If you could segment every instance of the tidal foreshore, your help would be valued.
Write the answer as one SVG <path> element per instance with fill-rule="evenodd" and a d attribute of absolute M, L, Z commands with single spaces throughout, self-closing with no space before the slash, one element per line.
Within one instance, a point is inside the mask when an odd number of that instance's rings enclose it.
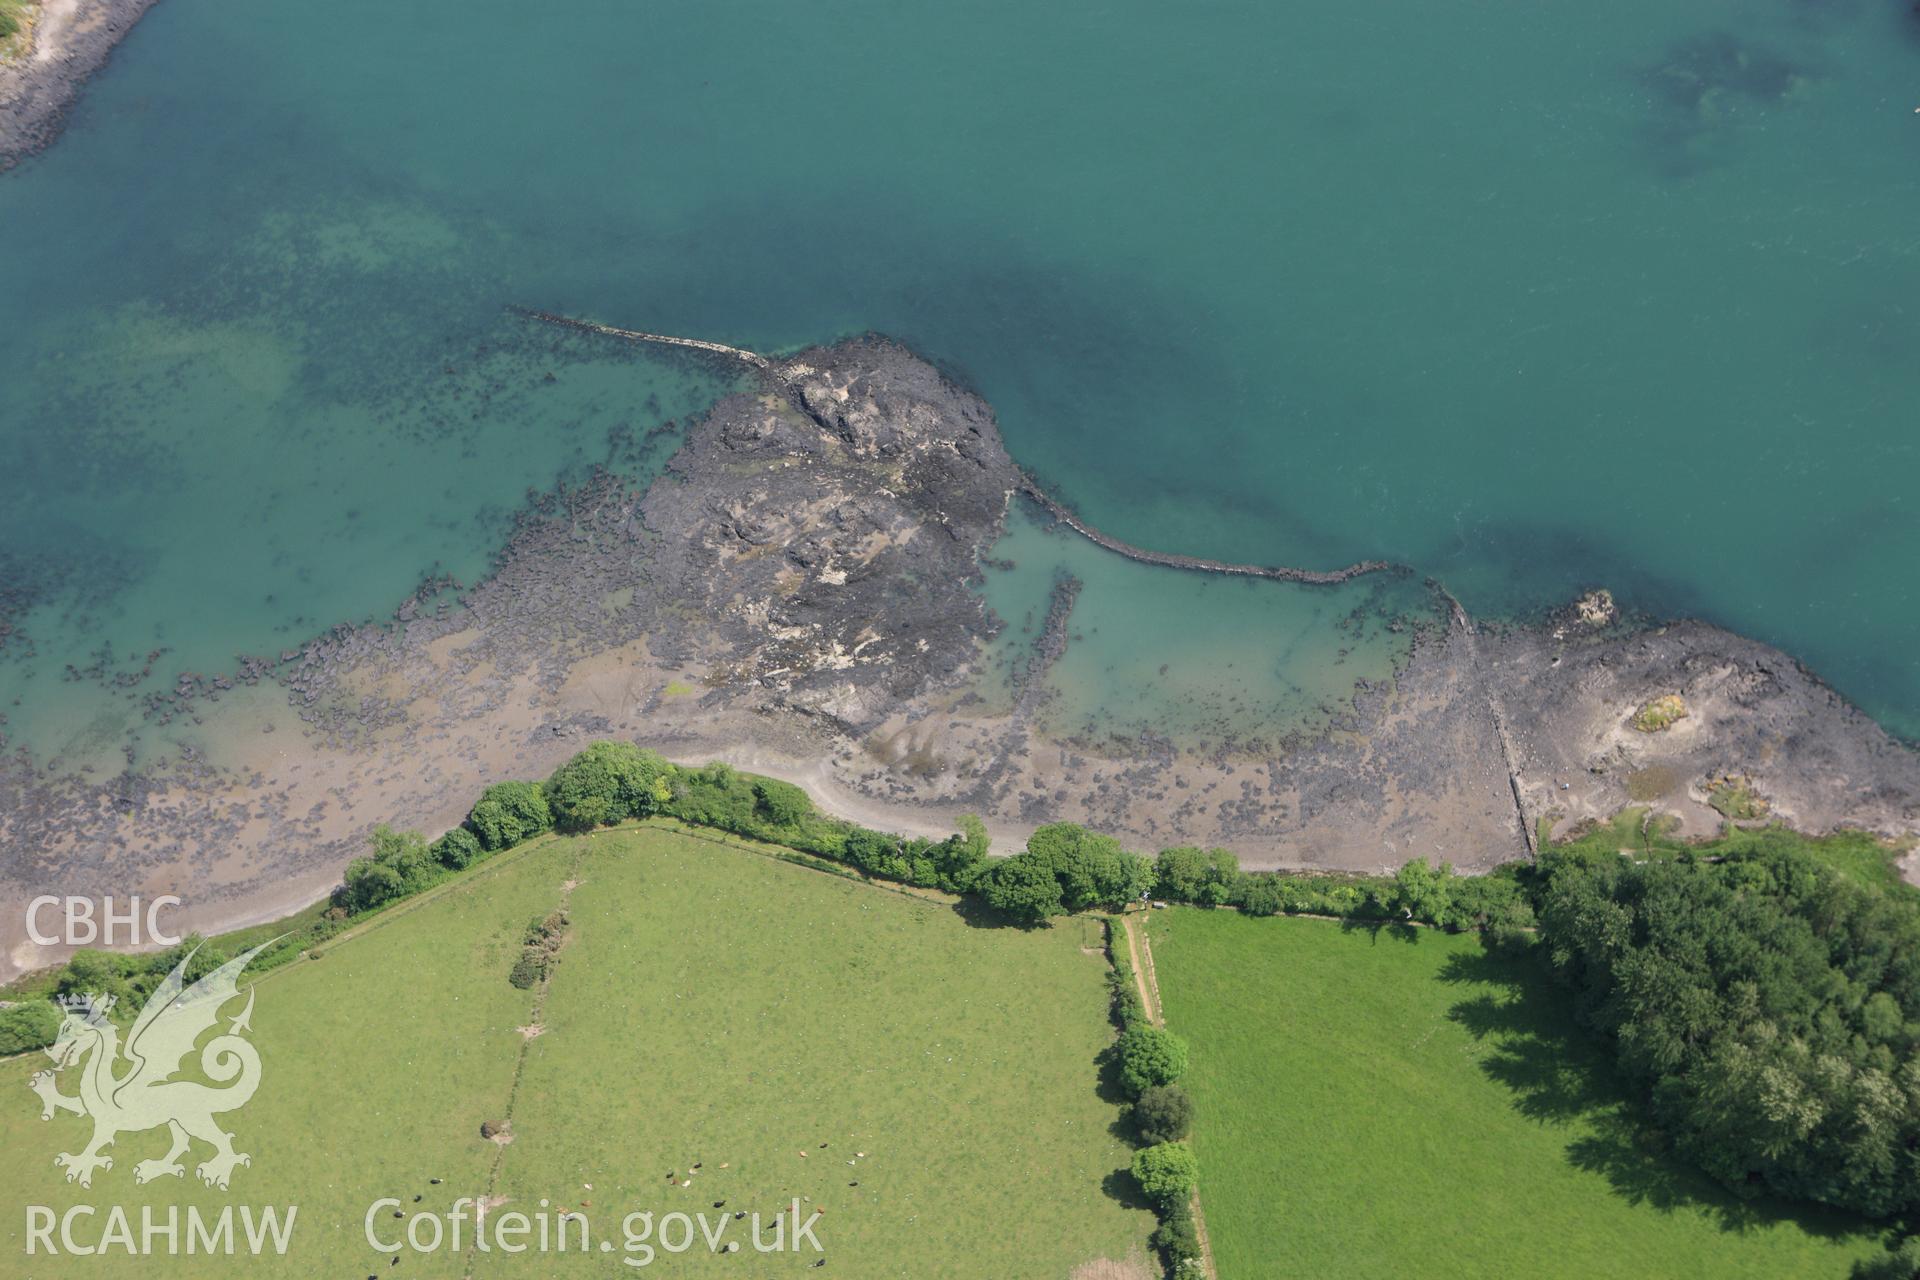
<path fill-rule="evenodd" d="M 1005 628 L 977 584 L 1028 481 L 1004 447 L 990 406 L 896 343 L 870 336 L 769 361 L 766 385 L 730 396 L 688 429 L 665 474 L 644 488 L 610 471 L 545 495 L 524 513 L 488 577 L 455 596 L 434 581 L 379 624 L 343 624 L 293 649 L 148 696 L 150 717 L 195 722 L 204 748 L 110 774 L 51 769 L 19 743 L 0 761 L 0 885 L 9 897 L 166 891 L 186 898 L 182 924 L 209 931 L 285 913 L 324 895 L 379 822 L 438 832 L 459 822 L 482 787 L 507 777 L 540 777 L 595 737 L 630 738 L 685 763 L 718 759 L 804 784 L 824 808 L 881 829 L 944 835 L 963 812 L 981 815 L 1004 853 L 1041 823 L 1076 820 L 1148 851 L 1173 844 L 1224 845 L 1249 865 L 1381 870 L 1422 855 L 1476 871 L 1529 854 L 1535 831 L 1644 805 L 1698 834 L 1717 829 L 1730 777 L 1772 817 L 1813 833 L 1850 825 L 1897 837 L 1920 831 L 1920 758 L 1781 652 L 1705 623 L 1622 619 L 1597 595 L 1532 625 L 1476 625 L 1437 588 L 1391 680 L 1360 680 L 1330 725 L 1253 731 L 1224 722 L 1185 736 L 1067 733 L 1049 715 L 1049 672 L 1073 643 L 1080 584 L 1060 579 L 1008 697 L 982 693 L 986 651 Z M 0 969 L 12 973 L 52 958 L 9 934 Z M 1270 590 L 1321 590 L 1309 579 Z M 690 348 L 685 359 L 733 358 Z"/>
<path fill-rule="evenodd" d="M 0 40 L 0 50 L 13 46 L 13 54 L 0 59 L 0 172 L 54 143 L 85 82 L 106 63 L 113 50 L 156 0 L 37 0 L 23 11 L 23 30 L 10 42 Z"/>

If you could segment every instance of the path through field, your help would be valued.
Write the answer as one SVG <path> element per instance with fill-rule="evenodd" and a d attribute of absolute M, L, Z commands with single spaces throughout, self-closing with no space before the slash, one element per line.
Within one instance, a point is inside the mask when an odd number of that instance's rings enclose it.
<path fill-rule="evenodd" d="M 1149 1019 L 1154 1026 L 1165 1027 L 1165 1020 L 1157 980 L 1155 976 L 1150 940 L 1143 929 L 1135 926 L 1136 913 L 1126 913 L 1120 917 L 1126 933 L 1130 958 L 1137 989 Z M 1219 1280 L 1199 1192 L 1195 1190 L 1191 1200 L 1191 1208 L 1202 1253 L 1202 1262 L 1209 1280 Z"/>

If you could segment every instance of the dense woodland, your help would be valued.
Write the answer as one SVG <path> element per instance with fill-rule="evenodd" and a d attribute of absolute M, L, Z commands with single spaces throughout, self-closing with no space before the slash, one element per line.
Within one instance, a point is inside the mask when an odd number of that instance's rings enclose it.
<path fill-rule="evenodd" d="M 1611 1039 L 1621 1071 L 1641 1088 L 1652 1115 L 1678 1151 L 1738 1193 L 1770 1192 L 1885 1217 L 1913 1207 L 1920 1177 L 1920 921 L 1911 896 L 1861 884 L 1802 851 L 1781 845 L 1719 855 L 1639 858 L 1549 849 L 1540 861 L 1537 890 L 1541 934 L 1552 963 L 1576 994 L 1583 1020 Z"/>

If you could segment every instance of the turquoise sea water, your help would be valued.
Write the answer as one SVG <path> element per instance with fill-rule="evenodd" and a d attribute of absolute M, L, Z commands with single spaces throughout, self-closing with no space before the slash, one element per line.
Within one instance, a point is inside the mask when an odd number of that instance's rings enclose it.
<path fill-rule="evenodd" d="M 1903 0 L 1726 0 L 1304 6 L 1234 3 L 585 3 L 549 11 L 483 0 L 313 6 L 162 0 L 90 87 L 62 143 L 0 182 L 0 573 L 27 636 L 0 665 L 7 731 L 45 756 L 113 742 L 131 724 L 128 698 L 64 668 L 133 673 L 166 648 L 140 692 L 395 606 L 429 568 L 479 573 L 525 495 L 606 461 L 643 475 L 659 456 L 622 437 L 695 410 L 723 388 L 688 364 L 532 333 L 501 311 L 516 302 L 776 350 L 875 327 L 915 344 L 993 401 L 1015 456 L 1114 535 L 1160 549 L 1315 566 L 1386 556 L 1439 576 L 1479 613 L 1522 614 L 1601 582 L 1648 611 L 1699 614 L 1785 646 L 1899 732 L 1920 735 L 1920 527 L 1909 499 L 1920 457 L 1920 27 Z M 1265 642 L 1263 617 L 1345 610 L 1265 601 L 1204 615 L 1258 633 L 1281 686 L 1312 691 L 1324 645 Z M 1088 588 L 1087 608 L 1151 608 L 1167 576 L 1143 572 Z M 1097 669 L 1120 686 L 1166 635 L 1109 622 L 1139 642 Z M 1122 721 L 1159 713 L 1115 693 Z"/>

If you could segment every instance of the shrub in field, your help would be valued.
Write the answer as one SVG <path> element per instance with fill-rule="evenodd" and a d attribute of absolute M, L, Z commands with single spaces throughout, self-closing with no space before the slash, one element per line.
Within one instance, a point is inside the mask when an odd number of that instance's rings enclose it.
<path fill-rule="evenodd" d="M 1653 698 L 1636 711 L 1631 722 L 1634 728 L 1644 733 L 1655 733 L 1664 731 L 1688 715 L 1688 709 L 1683 699 L 1675 693 Z"/>
<path fill-rule="evenodd" d="M 1278 878 L 1270 875 L 1249 875 L 1241 893 L 1241 908 L 1252 916 L 1271 916 L 1280 913 L 1285 907 L 1285 896 Z"/>
<path fill-rule="evenodd" d="M 509 974 L 509 982 L 517 988 L 529 989 L 545 979 L 557 961 L 558 953 L 565 939 L 569 918 L 564 911 L 556 911 L 546 916 L 533 918 L 525 933 L 522 951 Z"/>
<path fill-rule="evenodd" d="M 1164 1207 L 1160 1223 L 1150 1238 L 1150 1243 L 1160 1252 L 1170 1274 L 1176 1278 L 1202 1275 L 1201 1251 L 1196 1224 L 1189 1204 L 1183 1199 Z"/>
<path fill-rule="evenodd" d="M 672 798 L 667 810 L 683 821 L 737 832 L 745 829 L 754 820 L 757 801 L 751 782 L 729 766 L 715 762 L 702 768 L 677 770 L 671 781 Z"/>
<path fill-rule="evenodd" d="M 1132 967 L 1125 957 L 1114 950 L 1111 938 L 1109 938 L 1109 949 L 1113 966 L 1108 975 L 1112 1017 L 1122 1031 L 1145 1021 L 1145 1012 L 1135 984 Z"/>

